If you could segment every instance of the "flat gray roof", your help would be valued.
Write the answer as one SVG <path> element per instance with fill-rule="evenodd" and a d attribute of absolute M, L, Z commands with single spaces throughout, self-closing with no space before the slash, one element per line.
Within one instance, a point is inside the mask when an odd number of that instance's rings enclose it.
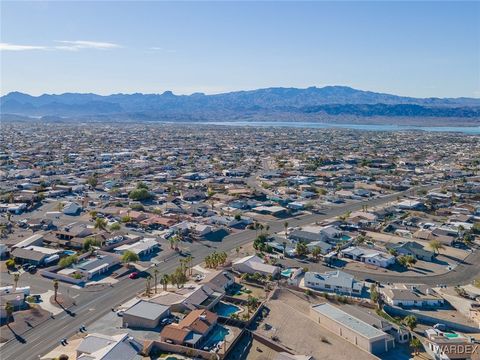
<path fill-rule="evenodd" d="M 169 307 L 155 303 L 145 301 L 141 301 L 136 304 L 123 313 L 125 315 L 129 315 L 143 318 L 151 320 L 155 320 L 157 319 L 169 311 Z"/>
<path fill-rule="evenodd" d="M 312 306 L 312 309 L 325 316 L 356 332 L 366 338 L 371 339 L 381 337 L 385 337 L 387 334 L 380 330 L 374 327 L 343 311 L 342 310 L 327 303 Z"/>

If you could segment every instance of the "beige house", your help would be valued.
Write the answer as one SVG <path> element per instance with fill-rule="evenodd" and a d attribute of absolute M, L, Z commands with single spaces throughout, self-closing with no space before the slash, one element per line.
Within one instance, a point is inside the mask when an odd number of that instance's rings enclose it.
<path fill-rule="evenodd" d="M 395 347 L 395 341 L 392 336 L 353 316 L 345 312 L 338 308 L 327 303 L 312 306 L 311 311 L 311 315 L 315 321 L 333 333 L 341 337 L 365 351 L 377 355 L 384 353 Z"/>

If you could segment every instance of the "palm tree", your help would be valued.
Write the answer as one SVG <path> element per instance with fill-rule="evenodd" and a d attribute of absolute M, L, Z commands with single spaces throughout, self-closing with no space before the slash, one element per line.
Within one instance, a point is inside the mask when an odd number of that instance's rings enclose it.
<path fill-rule="evenodd" d="M 287 242 L 285 241 L 282 242 L 283 250 L 283 254 L 285 257 L 286 253 L 286 250 Z"/>
<path fill-rule="evenodd" d="M 413 315 L 408 315 L 403 319 L 403 323 L 411 330 L 409 331 L 413 331 L 417 324 L 417 318 Z"/>
<path fill-rule="evenodd" d="M 177 288 L 179 288 L 183 286 L 188 280 L 187 276 L 184 273 L 182 268 L 180 267 L 175 270 L 174 274 L 172 274 L 172 279 L 173 277 L 174 282 L 177 286 Z"/>
<path fill-rule="evenodd" d="M 146 292 L 145 292 L 147 297 L 151 296 L 150 295 L 151 287 L 151 282 L 152 276 L 150 275 L 149 274 L 146 278 Z"/>
<path fill-rule="evenodd" d="M 436 240 L 431 240 L 428 245 L 434 252 L 435 253 L 440 254 L 440 250 L 443 250 L 444 248 L 444 246 L 440 241 Z"/>
<path fill-rule="evenodd" d="M 288 225 L 289 225 L 287 221 L 285 221 L 284 224 L 285 233 L 285 237 L 289 236 L 288 235 Z"/>
<path fill-rule="evenodd" d="M 168 284 L 170 280 L 170 276 L 168 274 L 164 274 L 164 276 L 163 274 L 160 280 L 160 282 L 163 286 L 163 290 L 166 291 L 168 286 Z"/>
<path fill-rule="evenodd" d="M 186 273 L 188 268 L 187 263 L 187 259 L 185 258 L 179 260 L 180 264 L 180 268 L 185 276 Z"/>
<path fill-rule="evenodd" d="M 378 293 L 377 286 L 374 284 L 373 283 L 370 287 L 370 299 L 378 306 L 376 307 L 380 307 L 380 301 L 381 297 L 379 291 Z"/>
<path fill-rule="evenodd" d="M 124 252 L 121 258 L 122 262 L 124 262 L 128 268 L 131 262 L 135 262 L 139 261 L 139 256 L 135 253 L 131 251 L 128 250 Z"/>
<path fill-rule="evenodd" d="M 169 241 L 172 249 L 178 250 L 178 244 L 181 240 L 181 237 L 180 232 L 177 232 L 174 236 L 170 237 Z"/>
<path fill-rule="evenodd" d="M 358 235 L 356 239 L 355 238 L 355 243 L 358 245 L 362 244 L 366 241 L 366 237 L 363 235 Z"/>
<path fill-rule="evenodd" d="M 14 289 L 16 290 L 18 285 L 19 277 L 20 279 L 20 275 L 17 271 L 17 273 L 15 273 L 13 277 L 14 283 Z"/>
<path fill-rule="evenodd" d="M 157 293 L 157 287 L 158 281 L 157 283 L 158 278 L 159 270 L 155 268 L 154 271 L 154 283 L 155 287 L 154 291 L 156 295 Z"/>
<path fill-rule="evenodd" d="M 252 309 L 254 310 L 257 308 L 258 304 L 258 299 L 250 295 L 249 295 L 247 299 L 247 306 L 249 316 Z"/>
<path fill-rule="evenodd" d="M 107 221 L 105 219 L 96 217 L 95 221 L 94 228 L 100 230 L 106 230 L 107 228 Z"/>
<path fill-rule="evenodd" d="M 55 279 L 53 280 L 54 292 L 54 299 L 56 303 L 57 301 L 57 297 L 58 293 L 59 283 L 57 279 Z"/>
<path fill-rule="evenodd" d="M 422 346 L 422 344 L 421 342 L 418 338 L 414 337 L 413 336 L 409 344 L 412 349 L 413 349 L 414 355 L 418 355 L 419 351 L 419 350 Z"/>
<path fill-rule="evenodd" d="M 5 311 L 7 315 L 7 326 L 9 326 L 9 323 L 12 318 L 13 312 L 14 312 L 14 308 L 10 302 L 7 302 L 5 306 Z"/>
<path fill-rule="evenodd" d="M 313 248 L 311 253 L 313 257 L 316 261 L 321 253 L 321 248 L 317 246 Z"/>
<path fill-rule="evenodd" d="M 188 266 L 189 272 L 190 277 L 192 274 L 193 258 L 191 255 L 188 255 L 186 258 L 187 261 L 186 262 Z"/>

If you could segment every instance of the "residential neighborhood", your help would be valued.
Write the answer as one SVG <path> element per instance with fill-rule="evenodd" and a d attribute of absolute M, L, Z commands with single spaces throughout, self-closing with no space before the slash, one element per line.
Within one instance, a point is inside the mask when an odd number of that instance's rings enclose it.
<path fill-rule="evenodd" d="M 221 126 L 126 124 L 120 128 L 109 124 L 97 124 L 98 130 L 82 124 L 59 124 L 53 129 L 44 124 L 28 125 L 20 123 L 2 125 L 1 170 L 1 354 L 7 359 L 19 359 L 26 343 L 44 359 L 120 359 L 159 359 L 351 359 L 354 352 L 361 359 L 450 359 L 445 343 L 460 344 L 471 351 L 463 358 L 474 358 L 480 324 L 480 186 L 478 137 L 411 132 L 382 134 L 341 130 L 243 128 L 241 132 Z M 35 335 L 47 331 L 49 342 L 35 342 Z"/>

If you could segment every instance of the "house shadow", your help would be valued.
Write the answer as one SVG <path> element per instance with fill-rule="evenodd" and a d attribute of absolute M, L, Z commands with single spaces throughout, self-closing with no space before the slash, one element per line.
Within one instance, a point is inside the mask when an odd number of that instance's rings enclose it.
<path fill-rule="evenodd" d="M 222 228 L 215 231 L 211 232 L 203 237 L 204 240 L 206 240 L 214 242 L 221 242 L 223 239 L 224 238 L 229 235 L 229 232 L 225 229 Z"/>
<path fill-rule="evenodd" d="M 330 266 L 331 264 L 334 268 L 335 267 L 343 268 L 349 263 L 344 260 L 340 259 L 335 259 L 331 261 Z M 327 265 L 328 267 L 328 264 Z"/>
<path fill-rule="evenodd" d="M 459 262 L 465 264 L 467 264 L 464 260 L 457 257 L 455 257 L 450 255 L 444 254 L 440 254 L 444 257 L 455 262 Z M 448 266 L 448 263 L 447 264 Z"/>
<path fill-rule="evenodd" d="M 429 273 L 433 273 L 433 271 L 432 270 L 421 267 L 414 267 L 409 269 L 410 271 L 415 272 L 421 274 Z"/>
<path fill-rule="evenodd" d="M 407 267 L 403 266 L 396 262 L 395 263 L 389 266 L 388 267 L 389 270 L 399 273 L 403 273 L 409 270 Z"/>
<path fill-rule="evenodd" d="M 436 264 L 440 265 L 445 266 L 449 265 L 448 262 L 447 262 L 443 260 L 438 259 L 438 257 L 435 257 L 431 262 L 435 264 Z"/>
<path fill-rule="evenodd" d="M 161 249 L 157 249 L 145 255 L 142 255 L 140 261 L 145 262 L 149 262 L 154 258 L 160 254 L 163 250 L 160 248 Z"/>

